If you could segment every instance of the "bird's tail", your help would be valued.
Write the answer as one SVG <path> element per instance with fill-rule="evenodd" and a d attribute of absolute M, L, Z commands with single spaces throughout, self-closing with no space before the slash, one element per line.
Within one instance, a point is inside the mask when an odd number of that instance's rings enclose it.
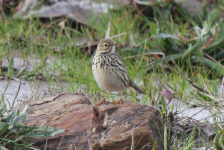
<path fill-rule="evenodd" d="M 145 92 L 143 91 L 136 85 L 132 82 L 130 83 L 132 88 L 139 94 L 145 94 Z"/>

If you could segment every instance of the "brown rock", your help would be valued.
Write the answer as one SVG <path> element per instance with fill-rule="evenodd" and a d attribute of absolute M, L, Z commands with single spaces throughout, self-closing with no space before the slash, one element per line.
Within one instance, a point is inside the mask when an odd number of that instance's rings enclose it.
<path fill-rule="evenodd" d="M 30 101 L 30 106 L 27 112 L 27 124 L 32 125 L 35 123 L 39 125 L 46 121 L 45 126 L 51 126 L 60 129 L 66 129 L 66 131 L 53 137 L 48 138 L 47 147 L 52 149 L 71 150 L 69 149 L 88 150 L 99 150 L 104 149 L 108 150 L 137 149 L 135 150 L 142 149 L 143 150 L 152 149 L 155 140 L 157 140 L 157 150 L 163 150 L 163 143 L 161 138 L 163 138 L 163 128 L 164 126 L 160 118 L 159 112 L 154 108 L 144 105 L 136 104 L 138 103 L 125 102 L 121 104 L 114 105 L 110 103 L 108 104 L 104 104 L 98 107 L 91 105 L 90 101 L 86 97 L 81 94 L 61 94 L 61 95 L 40 100 L 34 101 Z M 33 140 L 36 146 L 42 149 L 45 147 L 47 138 L 42 138 Z M 25 104 L 16 108 L 22 110 Z"/>

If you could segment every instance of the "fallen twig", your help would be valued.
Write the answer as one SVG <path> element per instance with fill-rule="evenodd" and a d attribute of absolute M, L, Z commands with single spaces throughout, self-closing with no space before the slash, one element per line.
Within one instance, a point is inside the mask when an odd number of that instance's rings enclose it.
<path fill-rule="evenodd" d="M 190 83 L 193 87 L 197 89 L 201 92 L 208 94 L 209 94 L 209 92 L 204 90 L 205 89 L 201 88 L 193 83 L 193 81 L 184 76 L 182 72 L 180 71 L 178 71 L 178 75 L 179 74 Z"/>

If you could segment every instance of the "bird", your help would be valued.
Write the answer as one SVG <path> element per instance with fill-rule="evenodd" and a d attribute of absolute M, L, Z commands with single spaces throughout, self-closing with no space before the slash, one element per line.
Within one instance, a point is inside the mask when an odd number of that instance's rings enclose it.
<path fill-rule="evenodd" d="M 104 103 L 107 97 L 110 93 L 111 92 L 120 92 L 120 99 L 117 101 L 113 102 L 113 104 L 118 104 L 123 102 L 122 98 L 124 90 L 129 87 L 133 88 L 138 94 L 145 94 L 145 92 L 139 88 L 136 84 L 134 84 L 130 78 L 126 67 L 122 60 L 122 57 L 115 50 L 115 45 L 118 43 L 111 39 L 104 39 L 99 42 L 99 43 L 92 61 L 92 72 L 95 79 L 99 87 L 107 92 L 106 96 L 99 102 L 95 105 L 99 106 L 103 103 Z"/>

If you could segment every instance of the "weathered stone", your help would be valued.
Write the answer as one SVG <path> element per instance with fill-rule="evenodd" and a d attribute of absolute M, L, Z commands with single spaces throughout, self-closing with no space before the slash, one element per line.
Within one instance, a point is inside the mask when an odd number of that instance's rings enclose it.
<path fill-rule="evenodd" d="M 70 149 L 85 150 L 99 150 L 103 149 L 110 150 L 135 149 L 142 149 L 146 150 L 152 148 L 155 140 L 157 140 L 157 150 L 163 150 L 163 143 L 161 138 L 163 138 L 163 128 L 164 126 L 160 118 L 159 112 L 155 109 L 149 106 L 137 104 L 138 103 L 125 102 L 121 104 L 114 105 L 110 103 L 104 104 L 98 107 L 92 105 L 90 101 L 86 97 L 81 94 L 60 94 L 62 95 L 29 102 L 30 106 L 27 113 L 27 120 L 26 122 L 29 126 L 34 124 L 39 125 L 46 121 L 45 126 L 51 126 L 60 129 L 66 129 L 66 131 L 53 137 L 36 139 L 32 140 L 36 146 L 42 149 L 46 146 L 46 139 L 48 139 L 47 146 L 48 148 L 66 150 Z M 20 110 L 25 106 L 23 105 L 16 108 Z"/>

